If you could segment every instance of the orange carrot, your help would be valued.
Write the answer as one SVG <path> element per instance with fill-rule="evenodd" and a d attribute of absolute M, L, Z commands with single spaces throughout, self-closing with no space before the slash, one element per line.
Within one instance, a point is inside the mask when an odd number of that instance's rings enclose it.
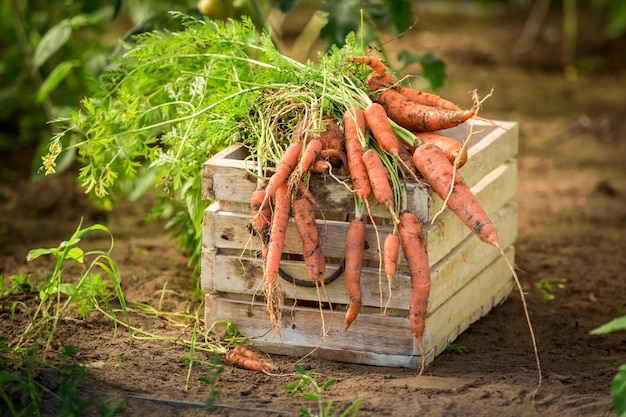
<path fill-rule="evenodd" d="M 277 367 L 270 361 L 262 357 L 255 352 L 243 346 L 239 345 L 234 348 L 227 353 L 225 359 L 232 364 L 237 367 L 249 370 L 261 372 L 274 369 Z"/>
<path fill-rule="evenodd" d="M 326 124 L 325 128 L 321 133 L 320 131 L 319 137 L 323 145 L 322 150 L 334 150 L 341 151 L 344 149 L 345 139 L 343 133 L 337 124 L 332 118 L 328 117 L 324 117 L 323 119 Z"/>
<path fill-rule="evenodd" d="M 366 121 L 376 141 L 381 147 L 385 151 L 392 155 L 398 155 L 400 146 L 398 137 L 394 133 L 393 128 L 389 121 L 385 109 L 379 104 L 374 102 L 369 104 L 364 111 Z"/>
<path fill-rule="evenodd" d="M 300 175 L 302 175 L 310 170 L 313 165 L 315 161 L 319 156 L 322 149 L 322 143 L 319 138 L 320 137 L 315 136 L 310 138 L 306 144 L 305 148 L 300 160 Z"/>
<path fill-rule="evenodd" d="M 301 141 L 292 142 L 287 148 L 278 162 L 276 166 L 274 174 L 270 178 L 266 186 L 266 197 L 273 197 L 279 188 L 284 184 L 291 173 L 295 168 L 298 162 L 302 149 L 303 145 Z"/>
<path fill-rule="evenodd" d="M 345 144 L 349 170 L 353 188 L 356 195 L 362 200 L 367 200 L 371 192 L 371 188 L 367 172 L 362 159 L 363 151 L 362 141 L 365 137 L 366 125 L 365 117 L 363 111 L 355 106 L 346 110 L 344 114 L 344 128 Z"/>
<path fill-rule="evenodd" d="M 454 127 L 472 118 L 476 113 L 476 109 L 457 111 L 448 110 L 416 103 L 394 90 L 386 90 L 379 95 L 378 101 L 385 109 L 390 119 L 407 129 L 414 132 L 429 132 Z"/>
<path fill-rule="evenodd" d="M 458 172 L 454 172 L 453 164 L 448 160 L 441 149 L 431 143 L 425 143 L 416 147 L 412 157 L 418 170 L 428 182 L 432 188 L 445 202 L 447 197 L 447 205 L 482 241 L 494 246 L 498 246 L 498 236 L 495 227 L 472 193 L 466 182 Z M 454 189 L 449 194 L 451 185 Z M 452 183 L 454 174 L 454 185 Z"/>
<path fill-rule="evenodd" d="M 403 253 L 407 261 L 409 272 L 411 279 L 411 286 L 409 308 L 409 319 L 411 328 L 418 345 L 422 359 L 421 366 L 419 374 L 421 375 L 425 367 L 426 361 L 426 354 L 423 343 L 423 336 L 425 328 L 425 320 L 427 312 L 428 299 L 430 291 L 430 274 L 429 265 L 423 232 L 418 218 L 412 213 L 404 210 L 400 215 L 400 223 L 398 228 L 398 232 L 400 236 Z"/>
<path fill-rule="evenodd" d="M 313 207 L 308 199 L 300 196 L 292 202 L 293 215 L 296 227 L 303 243 L 303 259 L 308 271 L 310 278 L 314 280 L 320 280 L 325 275 L 325 264 L 319 264 L 320 259 L 324 257 L 319 255 L 322 250 L 320 246 L 316 220 Z"/>
<path fill-rule="evenodd" d="M 421 132 L 414 134 L 421 143 L 432 143 L 441 149 L 452 164 L 456 163 L 457 169 L 463 167 L 467 161 L 468 157 L 467 148 L 460 142 L 453 138 L 432 132 Z"/>
<path fill-rule="evenodd" d="M 389 179 L 389 173 L 376 151 L 370 148 L 365 151 L 362 156 L 362 159 L 366 168 L 372 191 L 377 201 L 387 207 L 391 214 L 395 216 L 394 203 L 394 194 Z"/>
<path fill-rule="evenodd" d="M 453 111 L 458 111 L 462 109 L 452 102 L 439 96 L 435 94 L 421 91 L 412 88 L 406 87 L 399 87 L 397 91 L 414 102 L 417 103 L 429 106 L 441 108 Z"/>
<path fill-rule="evenodd" d="M 378 58 L 370 56 L 363 56 L 359 57 L 348 58 L 348 62 L 354 62 L 369 66 L 375 74 L 385 74 L 386 70 L 385 64 Z"/>
<path fill-rule="evenodd" d="M 366 77 L 366 83 L 368 87 L 371 92 L 379 92 L 383 90 L 397 87 L 399 82 L 395 77 L 388 73 L 380 74 L 373 72 Z"/>
<path fill-rule="evenodd" d="M 289 221 L 291 202 L 290 188 L 287 182 L 283 182 L 276 192 L 274 204 L 274 210 L 270 232 L 270 236 L 268 245 L 264 273 L 264 278 L 267 306 L 272 326 L 278 327 L 279 323 L 277 317 L 278 312 L 274 303 L 275 287 L 279 272 L 280 262 L 282 254 Z"/>
<path fill-rule="evenodd" d="M 251 195 L 251 202 L 252 224 L 253 230 L 264 240 L 271 224 L 272 208 L 269 199 L 265 199 L 265 189 L 262 187 L 258 187 Z"/>
<path fill-rule="evenodd" d="M 394 232 L 388 234 L 385 239 L 383 245 L 384 267 L 387 279 L 389 283 L 391 283 L 395 274 L 397 266 L 397 259 L 400 246 L 400 238 L 396 230 L 392 231 Z"/>
<path fill-rule="evenodd" d="M 361 273 L 365 248 L 365 242 L 366 226 L 364 221 L 360 217 L 356 217 L 350 222 L 346 236 L 345 247 L 345 265 L 344 270 L 348 292 L 350 297 L 349 303 L 345 318 L 344 331 L 347 330 L 358 314 L 362 304 L 362 290 L 360 285 Z"/>

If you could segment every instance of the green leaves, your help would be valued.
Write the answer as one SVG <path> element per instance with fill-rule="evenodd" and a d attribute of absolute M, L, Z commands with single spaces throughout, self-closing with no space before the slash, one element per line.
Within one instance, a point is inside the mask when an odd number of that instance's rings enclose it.
<path fill-rule="evenodd" d="M 420 64 L 423 77 L 428 80 L 433 89 L 437 90 L 443 86 L 446 78 L 446 67 L 445 62 L 435 56 L 432 52 L 418 53 L 413 53 L 406 51 L 401 51 L 398 57 L 399 61 L 403 63 L 403 67 L 405 68 L 415 63 Z"/>
<path fill-rule="evenodd" d="M 609 322 L 592 330 L 590 334 L 594 335 L 612 333 L 610 332 L 622 331 L 626 330 L 626 316 L 621 316 L 623 317 L 616 318 Z"/>

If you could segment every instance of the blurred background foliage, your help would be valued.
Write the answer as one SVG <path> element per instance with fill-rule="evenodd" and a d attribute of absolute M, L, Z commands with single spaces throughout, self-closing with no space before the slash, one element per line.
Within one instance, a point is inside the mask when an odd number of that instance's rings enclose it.
<path fill-rule="evenodd" d="M 202 18 L 201 12 L 206 16 L 217 19 L 236 18 L 244 14 L 252 17 L 258 27 L 270 28 L 281 51 L 300 60 L 308 58 L 315 48 L 342 45 L 346 34 L 352 31 L 359 33 L 367 45 L 379 45 L 379 29 L 384 28 L 396 36 L 411 28 L 416 11 L 428 8 L 434 2 L 414 0 L 350 0 L 336 1 L 310 0 L 139 0 L 133 1 L 109 0 L 4 0 L 0 7 L 0 152 L 29 148 L 46 147 L 55 127 L 50 121 L 66 115 L 69 108 L 76 108 L 108 64 L 108 57 L 116 53 L 120 39 L 130 39 L 134 34 L 149 30 L 178 30 L 167 11 L 182 11 Z M 474 0 L 470 1 L 448 0 L 447 4 L 452 8 L 472 3 L 483 7 L 514 8 L 529 14 L 529 35 L 532 39 L 532 26 L 541 27 L 542 11 L 560 9 L 563 14 L 563 45 L 564 65 L 571 65 L 575 48 L 578 13 L 596 13 L 604 18 L 606 40 L 621 38 L 626 30 L 626 3 L 622 0 L 592 0 L 581 2 L 574 0 Z M 420 53 L 404 51 L 398 59 L 404 66 L 419 62 L 424 76 L 435 90 L 445 82 L 445 64 L 430 51 Z M 306 16 L 301 33 L 294 35 L 281 32 L 281 20 L 295 13 Z M 33 175 L 36 179 L 41 152 L 34 151 Z M 71 165 L 73 155 L 66 155 L 65 165 Z"/>

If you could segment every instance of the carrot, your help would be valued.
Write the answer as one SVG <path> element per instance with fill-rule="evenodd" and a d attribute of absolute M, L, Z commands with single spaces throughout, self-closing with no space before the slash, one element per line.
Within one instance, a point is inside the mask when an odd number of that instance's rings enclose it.
<path fill-rule="evenodd" d="M 366 82 L 370 91 L 374 92 L 389 89 L 394 89 L 415 103 L 456 111 L 461 110 L 456 104 L 435 94 L 421 91 L 408 87 L 399 87 L 399 81 L 393 76 L 385 72 L 381 73 L 373 71 L 366 79 Z"/>
<path fill-rule="evenodd" d="M 392 155 L 398 155 L 400 146 L 398 137 L 394 133 L 393 128 L 389 121 L 385 109 L 378 103 L 374 102 L 371 103 L 365 108 L 364 113 L 367 124 L 371 131 L 376 141 L 381 147 L 385 151 Z"/>
<path fill-rule="evenodd" d="M 274 297 L 276 281 L 278 277 L 280 264 L 290 213 L 291 201 L 290 188 L 287 182 L 283 182 L 276 192 L 274 204 L 274 210 L 271 227 L 264 272 L 264 280 L 267 304 L 271 322 L 274 327 L 278 327 L 277 310 Z"/>
<path fill-rule="evenodd" d="M 398 254 L 400 247 L 400 238 L 396 228 L 393 232 L 388 234 L 385 239 L 383 245 L 384 267 L 387 279 L 389 283 L 391 283 L 395 274 L 397 266 L 397 260 Z"/>
<path fill-rule="evenodd" d="M 421 366 L 419 374 L 422 375 L 426 362 L 426 354 L 423 343 L 423 336 L 425 328 L 425 320 L 427 312 L 428 299 L 430 291 L 430 274 L 429 265 L 423 232 L 418 218 L 412 213 L 408 211 L 403 211 L 400 215 L 400 223 L 398 228 L 398 232 L 400 236 L 403 253 L 407 261 L 409 272 L 411 279 L 411 286 L 409 308 L 409 319 L 411 328 L 419 348 L 422 359 Z"/>
<path fill-rule="evenodd" d="M 373 72 L 366 77 L 366 83 L 368 87 L 371 92 L 379 92 L 386 89 L 392 88 L 396 88 L 399 82 L 395 77 L 388 73 L 380 74 Z"/>
<path fill-rule="evenodd" d="M 292 142 L 287 148 L 278 162 L 276 166 L 274 174 L 269 179 L 265 189 L 266 197 L 273 197 L 279 188 L 284 184 L 291 173 L 295 168 L 298 162 L 303 146 L 301 140 L 296 142 Z"/>
<path fill-rule="evenodd" d="M 357 196 L 362 200 L 367 200 L 371 192 L 371 188 L 367 172 L 362 159 L 364 151 L 362 143 L 365 137 L 366 125 L 365 117 L 363 111 L 355 106 L 346 110 L 344 114 L 344 127 L 345 145 L 349 171 L 354 191 Z"/>
<path fill-rule="evenodd" d="M 362 304 L 362 290 L 360 285 L 361 273 L 365 248 L 365 242 L 366 226 L 361 217 L 355 217 L 350 222 L 346 236 L 345 247 L 345 265 L 344 270 L 348 292 L 350 297 L 349 303 L 345 318 L 344 331 L 346 331 L 357 316 Z"/>
<path fill-rule="evenodd" d="M 277 367 L 270 361 L 262 357 L 255 352 L 243 346 L 239 345 L 228 352 L 225 359 L 232 364 L 237 367 L 249 370 L 261 372 L 274 369 Z"/>
<path fill-rule="evenodd" d="M 476 109 L 458 111 L 454 111 L 420 104 L 412 101 L 395 90 L 390 89 L 380 93 L 377 101 L 384 107 L 390 119 L 407 129 L 414 132 L 429 132 L 454 127 L 472 118 L 476 113 Z"/>
<path fill-rule="evenodd" d="M 396 89 L 399 93 L 408 98 L 413 102 L 429 106 L 436 107 L 453 111 L 458 111 L 462 109 L 452 102 L 439 96 L 435 94 L 421 91 L 412 88 L 406 87 L 400 87 Z"/>
<path fill-rule="evenodd" d="M 386 69 L 385 65 L 382 60 L 378 58 L 370 56 L 362 56 L 358 57 L 348 58 L 348 62 L 354 62 L 369 66 L 373 72 L 380 75 L 385 73 Z"/>
<path fill-rule="evenodd" d="M 338 169 L 347 168 L 348 164 L 347 157 L 343 150 L 327 149 L 321 151 L 320 158 L 329 162 L 333 168 Z"/>
<path fill-rule="evenodd" d="M 413 156 L 413 160 L 418 170 L 428 182 L 434 191 L 446 202 L 448 207 L 483 241 L 494 246 L 498 246 L 498 236 L 495 227 L 472 193 L 468 185 L 458 172 L 454 171 L 453 165 L 438 147 L 430 143 L 425 143 L 416 147 Z M 452 192 L 448 191 L 453 184 Z M 454 175 L 454 184 L 452 183 Z"/>
<path fill-rule="evenodd" d="M 251 195 L 251 203 L 252 225 L 254 231 L 264 240 L 271 224 L 272 208 L 269 200 L 265 198 L 265 191 L 264 187 L 258 187 Z"/>
<path fill-rule="evenodd" d="M 325 128 L 321 133 L 320 131 L 319 137 L 323 145 L 322 150 L 334 150 L 341 151 L 344 149 L 345 139 L 343 133 L 337 124 L 332 118 L 328 117 L 324 117 L 323 120 L 326 124 Z"/>
<path fill-rule="evenodd" d="M 310 138 L 306 144 L 305 148 L 300 160 L 300 175 L 302 175 L 310 170 L 316 160 L 319 156 L 322 149 L 322 143 L 319 138 L 314 136 L 315 137 Z"/>
<path fill-rule="evenodd" d="M 456 163 L 457 169 L 463 167 L 467 161 L 468 157 L 467 148 L 460 142 L 453 138 L 432 132 L 421 132 L 414 134 L 421 143 L 431 143 L 440 148 L 451 163 Z"/>
<path fill-rule="evenodd" d="M 377 201 L 387 207 L 394 218 L 395 218 L 394 199 L 394 194 L 389 179 L 389 173 L 376 151 L 370 148 L 363 153 L 362 158 L 369 178 L 372 191 Z"/>
<path fill-rule="evenodd" d="M 301 196 L 295 199 L 292 204 L 293 215 L 297 229 L 303 243 L 303 259 L 308 271 L 310 278 L 314 280 L 319 280 L 325 275 L 325 263 L 320 264 L 319 261 L 325 259 L 320 254 L 322 251 L 319 241 L 316 219 L 312 205 L 308 199 Z"/>

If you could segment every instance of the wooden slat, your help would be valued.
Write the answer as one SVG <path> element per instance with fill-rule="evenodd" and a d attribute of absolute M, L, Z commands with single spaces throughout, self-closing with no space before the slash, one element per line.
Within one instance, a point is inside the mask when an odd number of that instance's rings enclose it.
<path fill-rule="evenodd" d="M 205 320 L 207 324 L 220 320 L 232 322 L 242 334 L 252 338 L 252 343 L 264 352 L 289 355 L 303 355 L 315 350 L 314 355 L 332 360 L 386 366 L 415 367 L 420 360 L 418 351 L 411 332 L 407 318 L 367 313 L 360 314 L 347 332 L 343 331 L 344 313 L 339 311 L 325 311 L 321 314 L 318 309 L 284 306 L 279 333 L 271 330 L 264 303 L 231 299 L 209 293 L 206 298 Z M 424 339 L 428 363 L 463 331 L 506 297 L 512 288 L 511 276 L 503 259 L 499 258 L 427 317 Z M 514 258 L 514 247 L 509 247 L 506 252 L 510 260 Z M 327 336 L 322 339 L 322 314 Z"/>
<path fill-rule="evenodd" d="M 250 235 L 249 228 L 250 217 L 248 213 L 221 211 L 222 203 L 216 202 L 205 210 L 203 237 L 203 247 L 215 249 L 248 250 L 260 250 L 260 239 Z M 492 215 L 515 195 L 517 183 L 517 165 L 515 160 L 510 160 L 496 168 L 471 189 L 487 213 Z M 435 224 L 427 224 L 423 227 L 427 243 L 431 265 L 437 262 L 472 232 L 454 214 L 447 210 L 437 220 Z M 324 253 L 328 257 L 342 259 L 345 249 L 345 236 L 349 223 L 319 219 L 318 229 Z M 285 242 L 284 253 L 302 254 L 301 240 L 292 219 L 288 228 Z M 379 256 L 377 236 L 372 226 L 368 226 L 367 239 L 370 248 L 365 251 L 365 260 L 378 262 Z M 390 226 L 380 226 L 378 231 L 381 242 L 391 230 Z"/>
<path fill-rule="evenodd" d="M 431 293 L 429 301 L 429 310 L 436 309 L 500 255 L 498 251 L 473 236 L 469 236 L 442 259 L 431 267 Z M 263 264 L 261 257 L 243 256 L 232 254 L 220 254 L 204 252 L 203 257 L 202 284 L 204 291 L 235 294 L 258 295 L 262 294 Z M 375 265 L 362 270 L 361 284 L 363 291 L 363 305 L 377 308 L 385 306 L 392 310 L 409 310 L 410 277 L 406 267 L 401 265 L 393 281 L 390 299 L 386 277 L 379 275 L 379 269 Z M 506 247 L 513 243 L 517 236 L 517 206 L 512 204 L 503 208 L 494 218 L 494 223 L 499 231 L 501 246 Z M 287 299 L 317 302 L 319 298 L 316 288 L 297 286 L 282 280 L 278 283 Z M 326 292 L 322 297 L 322 301 L 337 304 L 346 304 L 349 298 L 346 287 L 344 274 L 326 286 Z M 306 267 L 301 261 L 285 261 L 281 262 L 281 268 L 294 277 L 308 282 Z M 338 265 L 327 265 L 327 274 L 331 274 L 337 269 Z"/>
<path fill-rule="evenodd" d="M 243 161 L 247 151 L 239 145 L 234 145 L 217 154 L 203 165 L 203 181 L 202 190 L 203 198 L 248 204 L 250 196 L 256 186 L 256 180 L 246 172 L 245 166 L 254 171 L 256 165 Z M 474 185 L 489 172 L 508 159 L 517 154 L 517 124 L 510 122 L 495 122 L 498 126 L 476 121 L 474 128 L 475 134 L 468 146 L 469 159 L 467 163 L 460 171 L 470 186 Z M 326 212 L 353 211 L 353 197 L 344 185 L 336 182 L 333 178 L 321 175 L 316 175 L 311 178 L 310 188 L 317 201 L 319 209 Z M 408 208 L 424 221 L 432 217 L 433 210 L 438 211 L 438 207 L 430 208 L 431 202 L 422 188 L 416 184 L 406 183 Z M 466 124 L 441 132 L 450 136 L 464 138 L 468 133 L 470 124 Z M 381 217 L 390 217 L 386 209 L 371 198 L 370 205 L 373 215 Z"/>

